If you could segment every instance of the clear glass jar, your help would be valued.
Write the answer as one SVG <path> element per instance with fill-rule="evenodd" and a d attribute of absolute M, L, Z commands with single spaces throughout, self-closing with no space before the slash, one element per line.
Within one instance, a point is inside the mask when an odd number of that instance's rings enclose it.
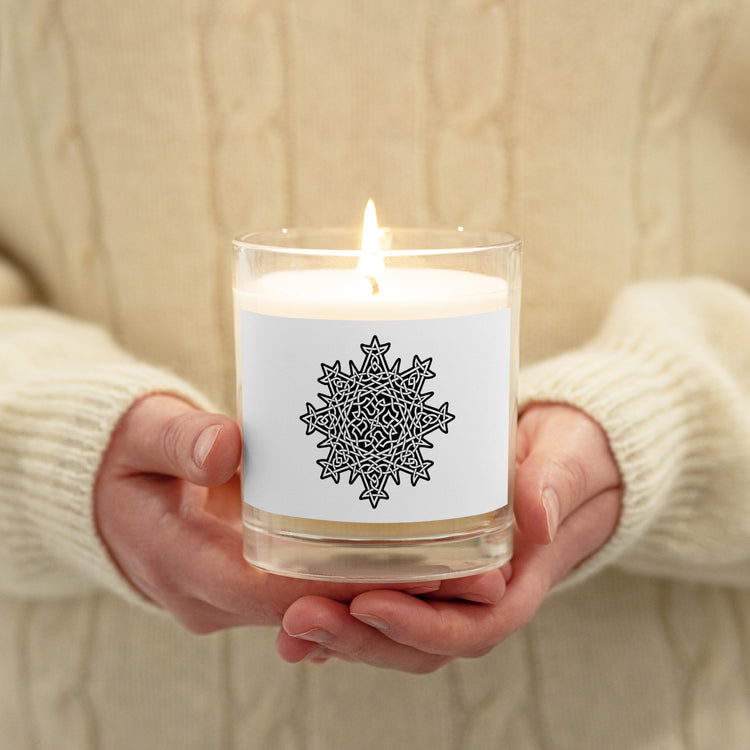
<path fill-rule="evenodd" d="M 517 374 L 522 250 L 519 238 L 499 232 L 402 228 L 380 230 L 380 250 L 363 264 L 359 229 L 309 228 L 243 235 L 235 240 L 233 270 L 239 414 L 243 429 L 243 512 L 245 557 L 251 564 L 274 573 L 309 579 L 372 582 L 422 581 L 471 575 L 503 565 L 512 556 Z"/>

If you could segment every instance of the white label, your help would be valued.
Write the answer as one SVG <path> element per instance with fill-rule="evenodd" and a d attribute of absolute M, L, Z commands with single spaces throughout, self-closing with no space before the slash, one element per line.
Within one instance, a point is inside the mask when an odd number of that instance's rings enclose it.
<path fill-rule="evenodd" d="M 320 520 L 365 523 L 426 522 L 488 513 L 507 504 L 510 342 L 510 309 L 452 318 L 396 321 L 346 321 L 276 317 L 243 310 L 241 316 L 242 415 L 244 446 L 244 501 L 259 509 L 281 515 Z"/>

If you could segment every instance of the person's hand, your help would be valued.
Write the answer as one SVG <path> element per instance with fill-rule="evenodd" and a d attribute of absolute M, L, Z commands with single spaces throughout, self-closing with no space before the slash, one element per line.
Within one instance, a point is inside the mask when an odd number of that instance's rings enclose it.
<path fill-rule="evenodd" d="M 206 633 L 228 627 L 256 624 L 279 624 L 288 606 L 303 595 L 317 595 L 337 603 L 350 601 L 355 595 L 374 588 L 370 585 L 318 583 L 268 574 L 247 564 L 242 556 L 242 525 L 238 470 L 241 454 L 241 435 L 238 425 L 227 416 L 200 411 L 178 398 L 154 394 L 134 403 L 116 427 L 99 471 L 94 492 L 94 514 L 99 534 L 122 573 L 139 593 L 167 611 L 193 633 Z M 447 596 L 499 598 L 504 590 L 504 580 L 499 572 L 445 586 Z M 441 586 L 439 582 L 395 587 L 416 592 L 437 591 Z"/>
<path fill-rule="evenodd" d="M 333 601 L 320 596 L 305 596 L 288 607 L 277 640 L 277 651 L 286 661 L 295 662 L 315 655 L 316 661 L 334 657 L 418 673 L 435 670 L 453 658 L 481 656 L 532 619 L 550 589 L 608 540 L 617 525 L 621 504 L 620 476 L 606 437 L 600 426 L 581 412 L 563 405 L 541 404 L 528 407 L 519 421 L 515 501 L 516 529 L 512 574 L 503 597 L 490 604 L 446 600 L 447 588 L 418 598 L 398 591 L 369 591 L 357 596 L 349 603 Z"/>

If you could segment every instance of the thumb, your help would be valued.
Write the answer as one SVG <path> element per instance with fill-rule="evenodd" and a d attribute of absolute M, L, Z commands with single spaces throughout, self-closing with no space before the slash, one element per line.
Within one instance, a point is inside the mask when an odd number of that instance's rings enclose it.
<path fill-rule="evenodd" d="M 520 530 L 534 543 L 545 544 L 550 542 L 565 519 L 587 501 L 605 491 L 620 486 L 619 472 L 611 452 L 606 434 L 596 422 L 580 411 L 563 405 L 534 406 L 526 412 L 519 425 L 519 439 L 524 445 L 524 451 L 517 469 L 515 501 L 515 516 Z"/>
<path fill-rule="evenodd" d="M 116 461 L 124 473 L 148 473 L 179 477 L 203 486 L 216 486 L 225 482 L 238 470 L 241 454 L 241 435 L 237 423 L 227 416 L 203 411 L 176 397 L 158 394 L 140 399 L 129 409 L 116 428 L 110 447 L 110 457 Z"/>

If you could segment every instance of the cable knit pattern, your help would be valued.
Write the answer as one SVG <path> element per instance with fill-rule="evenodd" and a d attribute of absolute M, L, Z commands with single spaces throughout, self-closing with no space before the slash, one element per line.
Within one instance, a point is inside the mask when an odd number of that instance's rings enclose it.
<path fill-rule="evenodd" d="M 405 749 L 414 750 L 704 750 L 745 748 L 750 734 L 750 527 L 747 510 L 750 481 L 750 323 L 747 197 L 750 193 L 750 3 L 746 0 L 558 0 L 382 1 L 166 0 L 2 0 L 0 6 L 0 576 L 0 750 L 249 750 Z M 235 409 L 228 238 L 237 232 L 285 225 L 359 223 L 366 198 L 373 197 L 385 224 L 469 224 L 517 231 L 525 240 L 521 402 L 564 401 L 591 413 L 607 430 L 626 488 L 622 521 L 610 542 L 572 574 L 529 625 L 482 659 L 455 662 L 434 675 L 417 677 L 340 664 L 289 666 L 275 656 L 271 629 L 247 628 L 200 638 L 189 635 L 141 599 L 119 575 L 95 532 L 91 508 L 92 486 L 112 429 L 129 405 L 146 393 L 166 390 L 205 406 Z"/>
<path fill-rule="evenodd" d="M 425 130 L 426 198 L 431 220 L 446 225 L 476 225 L 478 217 L 494 226 L 509 226 L 510 201 L 514 185 L 513 142 L 513 117 L 517 109 L 517 48 L 519 41 L 516 2 L 489 3 L 484 0 L 431 4 L 427 12 L 425 75 L 427 121 Z M 473 41 L 472 45 L 465 44 L 467 34 Z"/>
<path fill-rule="evenodd" d="M 644 73 L 634 159 L 634 207 L 640 236 L 634 259 L 634 273 L 639 276 L 667 275 L 694 272 L 693 253 L 696 239 L 690 217 L 692 197 L 689 177 L 691 125 L 703 88 L 710 79 L 711 73 L 739 5 L 736 1 L 715 2 L 674 2 L 665 11 L 657 26 Z"/>

